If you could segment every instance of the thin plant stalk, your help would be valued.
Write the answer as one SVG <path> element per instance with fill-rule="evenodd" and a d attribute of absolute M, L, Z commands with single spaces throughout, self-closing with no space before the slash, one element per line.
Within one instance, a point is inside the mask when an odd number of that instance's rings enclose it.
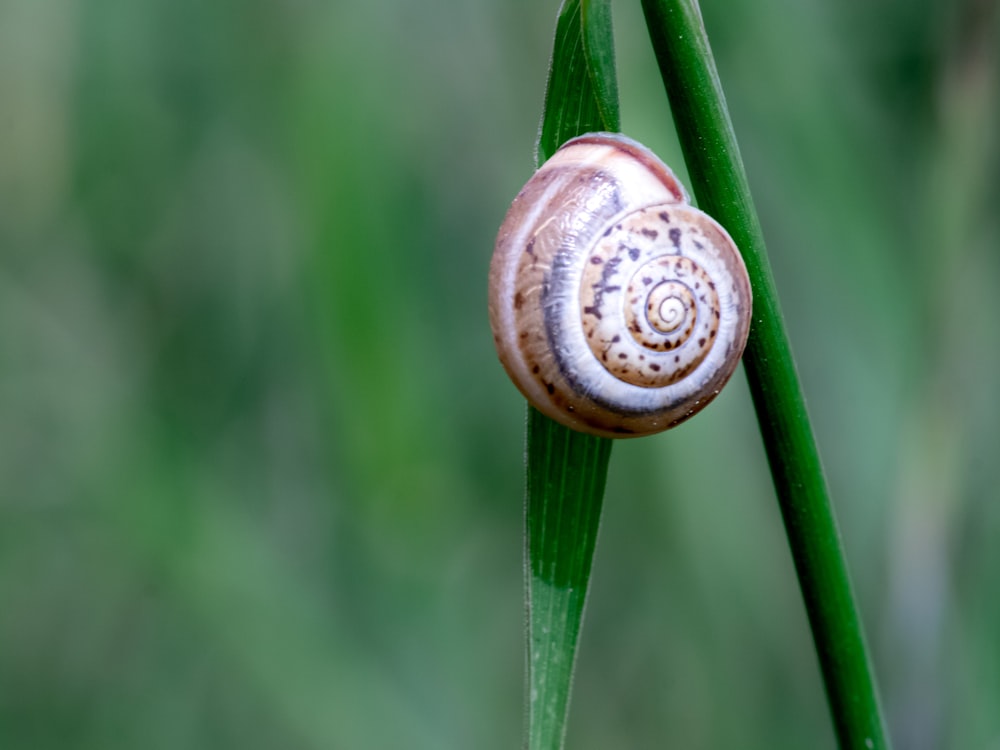
<path fill-rule="evenodd" d="M 847 569 L 846 560 L 783 321 L 759 223 L 700 12 L 697 0 L 642 0 L 645 16 L 699 207 L 716 218 L 730 232 L 744 255 L 754 294 L 754 316 L 744 357 L 745 369 L 814 640 L 840 748 L 855 750 L 890 747 L 881 712 L 875 680 Z"/>

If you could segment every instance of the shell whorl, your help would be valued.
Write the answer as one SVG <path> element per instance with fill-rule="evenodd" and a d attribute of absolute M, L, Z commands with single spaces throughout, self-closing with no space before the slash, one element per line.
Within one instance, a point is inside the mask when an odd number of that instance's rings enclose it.
<path fill-rule="evenodd" d="M 515 384 L 538 410 L 575 429 L 612 438 L 656 433 L 684 421 L 710 402 L 730 377 L 742 353 L 749 330 L 751 295 L 745 266 L 731 238 L 717 222 L 689 204 L 686 193 L 671 171 L 644 146 L 617 134 L 592 134 L 568 141 L 531 178 L 513 202 L 498 235 L 490 271 L 489 315 L 500 359 Z"/>

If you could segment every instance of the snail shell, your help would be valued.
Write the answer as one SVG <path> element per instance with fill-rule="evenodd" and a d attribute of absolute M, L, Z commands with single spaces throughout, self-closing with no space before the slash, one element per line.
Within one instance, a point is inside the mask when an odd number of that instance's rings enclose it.
<path fill-rule="evenodd" d="M 532 177 L 514 201 L 500 229 L 489 273 L 489 314 L 499 358 L 517 387 L 538 410 L 569 427 L 605 437 L 629 437 L 661 432 L 689 418 L 713 400 L 733 372 L 745 347 L 751 314 L 751 290 L 744 262 L 731 238 L 715 220 L 689 204 L 685 191 L 668 167 L 641 144 L 617 134 L 596 133 L 569 140 Z"/>

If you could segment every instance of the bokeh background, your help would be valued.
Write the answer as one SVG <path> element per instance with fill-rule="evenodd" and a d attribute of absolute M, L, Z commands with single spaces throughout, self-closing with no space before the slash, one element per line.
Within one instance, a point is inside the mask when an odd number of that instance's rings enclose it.
<path fill-rule="evenodd" d="M 295 0 L 0 0 L 0 745 L 5 748 L 483 750 L 519 747 L 522 730 L 522 402 L 496 362 L 485 312 L 485 277 L 494 234 L 511 198 L 530 173 L 557 3 Z M 703 8 L 766 236 L 897 748 L 1000 748 L 1000 222 L 998 12 L 993 1 L 729 0 Z M 663 436 L 616 444 L 576 682 L 569 748 L 833 748 L 830 718 L 744 379 L 742 374 L 701 417 Z M 615 4 L 624 129 L 685 173 L 637 2 Z"/>

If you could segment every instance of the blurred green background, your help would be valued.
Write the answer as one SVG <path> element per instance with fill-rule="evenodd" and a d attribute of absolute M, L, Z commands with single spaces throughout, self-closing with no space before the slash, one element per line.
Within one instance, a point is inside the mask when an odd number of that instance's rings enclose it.
<path fill-rule="evenodd" d="M 6 749 L 95 748 L 507 749 L 519 746 L 522 729 L 522 401 L 496 362 L 485 313 L 485 277 L 494 234 L 513 195 L 530 174 L 557 3 L 309 0 L 0 0 L 0 746 Z M 769 246 L 897 748 L 1000 748 L 1000 222 L 998 12 L 993 1 L 727 0 L 703 8 Z M 833 748 L 831 721 L 742 373 L 702 417 L 660 437 L 616 444 L 571 713 L 568 748 Z M 615 4 L 624 130 L 657 150 L 686 177 L 637 3 Z"/>

